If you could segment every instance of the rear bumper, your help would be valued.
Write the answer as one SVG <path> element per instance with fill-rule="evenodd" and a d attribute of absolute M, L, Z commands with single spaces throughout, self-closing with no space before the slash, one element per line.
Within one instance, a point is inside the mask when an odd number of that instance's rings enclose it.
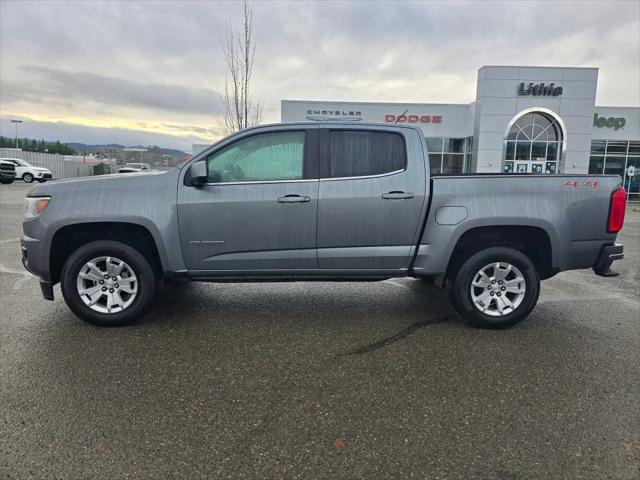
<path fill-rule="evenodd" d="M 597 261 L 594 265 L 593 268 L 595 274 L 601 276 L 616 276 L 617 274 L 610 269 L 613 262 L 624 258 L 624 250 L 622 244 L 612 244 L 603 246 Z"/>

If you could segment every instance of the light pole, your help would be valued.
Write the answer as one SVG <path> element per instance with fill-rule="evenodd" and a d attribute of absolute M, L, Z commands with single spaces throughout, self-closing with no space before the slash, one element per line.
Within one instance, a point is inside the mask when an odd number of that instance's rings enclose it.
<path fill-rule="evenodd" d="M 21 120 L 12 119 L 11 122 L 15 124 L 16 133 L 15 136 L 16 144 L 16 148 L 19 148 L 18 139 L 18 124 L 20 124 L 24 122 Z"/>

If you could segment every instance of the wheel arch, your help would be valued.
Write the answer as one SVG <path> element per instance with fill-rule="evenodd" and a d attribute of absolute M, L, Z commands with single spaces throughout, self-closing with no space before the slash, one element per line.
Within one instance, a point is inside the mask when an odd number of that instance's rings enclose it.
<path fill-rule="evenodd" d="M 153 233 L 147 226 L 138 223 L 128 222 L 81 222 L 65 225 L 56 230 L 52 237 L 49 254 L 49 268 L 51 280 L 55 285 L 59 280 L 63 265 L 72 252 L 81 246 L 93 241 L 104 240 L 120 241 L 136 249 L 148 259 L 154 271 L 158 277 L 162 275 L 163 267 L 166 263 L 163 259 L 163 250 Z"/>
<path fill-rule="evenodd" d="M 454 274 L 466 258 L 483 249 L 496 246 L 510 247 L 520 251 L 529 257 L 536 267 L 542 279 L 549 278 L 557 273 L 554 264 L 553 236 L 544 228 L 540 226 L 513 224 L 515 225 L 496 225 L 474 226 L 459 233 L 450 253 L 445 274 L 447 278 Z"/>

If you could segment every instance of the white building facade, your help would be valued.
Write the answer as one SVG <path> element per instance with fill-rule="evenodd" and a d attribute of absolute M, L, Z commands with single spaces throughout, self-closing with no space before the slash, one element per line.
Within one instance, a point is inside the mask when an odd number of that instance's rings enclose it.
<path fill-rule="evenodd" d="M 638 194 L 640 171 L 633 177 L 627 178 L 627 173 L 640 168 L 640 107 L 601 107 L 595 105 L 598 76 L 598 68 L 499 66 L 485 66 L 479 69 L 475 102 L 465 104 L 342 102 L 281 100 L 281 122 L 336 120 L 346 122 L 407 123 L 419 126 L 426 137 L 432 174 L 495 173 L 571 174 L 604 173 L 620 174 L 634 196 Z"/>

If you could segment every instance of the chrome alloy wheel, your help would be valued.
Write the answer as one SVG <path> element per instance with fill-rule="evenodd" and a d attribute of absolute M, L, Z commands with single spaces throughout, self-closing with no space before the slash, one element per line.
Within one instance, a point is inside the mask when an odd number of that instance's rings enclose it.
<path fill-rule="evenodd" d="M 132 268 L 125 262 L 115 257 L 104 256 L 93 259 L 85 263 L 78 273 L 76 284 L 78 293 L 83 302 L 93 310 L 100 313 L 119 313 L 126 309 L 135 300 L 138 290 L 138 281 Z"/>
<path fill-rule="evenodd" d="M 497 262 L 484 266 L 474 277 L 471 284 L 471 296 L 474 306 L 481 312 L 490 316 L 500 317 L 514 312 L 522 302 L 526 293 L 526 282 L 524 276 L 518 268 L 506 262 Z"/>

